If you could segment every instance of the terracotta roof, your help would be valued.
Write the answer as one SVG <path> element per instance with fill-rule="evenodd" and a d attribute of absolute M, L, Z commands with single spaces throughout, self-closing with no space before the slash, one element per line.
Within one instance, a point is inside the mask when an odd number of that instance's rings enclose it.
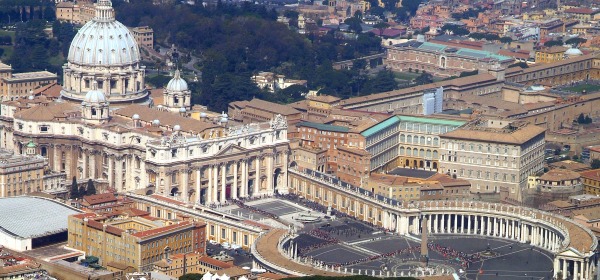
<path fill-rule="evenodd" d="M 535 72 L 541 70 L 551 69 L 557 67 L 564 65 L 566 65 L 582 61 L 586 61 L 591 59 L 595 57 L 594 53 L 573 58 L 561 60 L 556 62 L 550 63 L 546 63 L 538 65 L 535 65 L 531 67 L 522 69 L 522 74 L 520 75 Z"/>
<path fill-rule="evenodd" d="M 62 89 L 62 86 L 56 83 L 53 83 L 46 85 L 34 90 L 34 95 L 40 95 L 49 97 L 55 99 L 60 97 L 60 93 Z"/>
<path fill-rule="evenodd" d="M 262 273 L 257 276 L 260 279 L 268 279 L 277 280 L 289 277 L 286 275 L 273 273 L 271 272 L 265 272 L 267 273 Z"/>
<path fill-rule="evenodd" d="M 185 117 L 169 112 L 159 110 L 136 104 L 137 105 L 132 105 L 116 110 L 114 114 L 130 118 L 135 114 L 140 115 L 140 120 L 144 122 L 151 122 L 157 118 L 160 122 L 160 126 L 167 126 L 172 128 L 176 125 L 180 125 L 181 129 L 188 132 L 201 132 L 208 129 L 215 128 L 222 128 L 219 126 L 212 123 Z"/>
<path fill-rule="evenodd" d="M 177 200 L 173 199 L 160 195 L 156 194 L 153 194 L 149 196 L 155 199 L 170 203 L 180 205 L 186 205 L 185 203 Z"/>
<path fill-rule="evenodd" d="M 571 8 L 564 11 L 566 13 L 586 14 L 592 15 L 600 12 L 600 10 L 596 9 L 586 8 Z"/>
<path fill-rule="evenodd" d="M 308 99 L 321 102 L 330 103 L 336 102 L 342 100 L 339 98 L 334 96 L 328 95 L 318 95 L 316 96 L 307 96 L 307 100 Z"/>
<path fill-rule="evenodd" d="M 127 264 L 113 261 L 112 261 L 107 263 L 107 266 L 116 268 L 122 270 L 124 270 L 133 266 L 128 265 Z"/>
<path fill-rule="evenodd" d="M 549 204 L 558 208 L 567 208 L 573 206 L 570 202 L 562 200 L 555 200 L 557 201 L 552 201 L 547 204 Z"/>
<path fill-rule="evenodd" d="M 539 180 L 550 181 L 575 180 L 576 180 L 580 178 L 580 174 L 577 173 L 569 170 L 563 169 L 553 169 L 551 170 L 539 177 Z"/>
<path fill-rule="evenodd" d="M 600 219 L 600 207 L 595 207 L 587 208 L 575 210 L 572 211 L 575 217 L 576 216 L 581 216 L 585 217 L 586 220 L 596 220 Z"/>
<path fill-rule="evenodd" d="M 600 181 L 600 169 L 592 169 L 594 170 L 585 171 L 580 173 L 581 177 L 588 179 L 599 181 Z"/>
<path fill-rule="evenodd" d="M 266 111 L 275 114 L 281 114 L 282 116 L 286 116 L 295 114 L 299 114 L 300 112 L 290 106 L 286 105 L 279 104 L 263 100 L 255 98 L 252 99 L 245 104 L 247 108 L 248 107 L 254 108 Z"/>
<path fill-rule="evenodd" d="M 117 198 L 111 193 L 102 193 L 104 194 L 99 194 L 87 196 L 83 196 L 83 200 L 86 201 L 89 205 L 93 205 L 100 204 L 108 202 L 116 202 Z"/>
<path fill-rule="evenodd" d="M 378 174 L 374 173 L 369 176 L 369 181 L 374 182 L 385 184 L 389 186 L 399 186 L 404 185 L 409 181 L 407 177 L 401 176 L 382 174 Z"/>
<path fill-rule="evenodd" d="M 242 269 L 241 267 L 235 266 L 231 266 L 233 267 L 226 268 L 219 270 L 213 272 L 213 274 L 226 275 L 232 278 L 250 274 L 250 271 L 248 270 Z"/>
<path fill-rule="evenodd" d="M 441 135 L 441 137 L 446 138 L 487 142 L 503 143 L 510 144 L 520 145 L 545 132 L 545 128 L 533 125 L 526 125 L 526 126 L 519 128 L 511 133 L 506 133 L 502 131 L 496 131 L 476 130 L 463 127 L 454 130 Z"/>
<path fill-rule="evenodd" d="M 369 156 L 372 155 L 368 152 L 366 150 L 354 147 L 350 147 L 345 145 L 341 145 L 336 148 L 339 150 L 351 153 L 364 156 Z"/>
<path fill-rule="evenodd" d="M 203 256 L 199 258 L 199 262 L 205 263 L 210 265 L 222 268 L 229 268 L 234 266 L 233 264 L 224 262 L 219 260 L 214 259 L 207 256 Z"/>
<path fill-rule="evenodd" d="M 351 98 L 340 101 L 340 105 L 351 105 L 365 102 L 366 101 L 374 100 L 415 93 L 420 92 L 427 89 L 443 87 L 454 86 L 462 86 L 482 83 L 492 81 L 496 81 L 496 78 L 490 74 L 481 74 L 459 78 L 423 85 L 381 93 L 358 97 Z"/>
<path fill-rule="evenodd" d="M 35 121 L 51 121 L 59 119 L 64 119 L 68 116 L 64 113 L 71 111 L 79 111 L 76 105 L 68 103 L 51 103 L 46 106 L 36 106 L 32 108 L 26 109 L 15 113 L 15 118 L 20 119 Z"/>
<path fill-rule="evenodd" d="M 257 227 L 261 228 L 263 230 L 269 230 L 272 228 L 269 226 L 256 221 L 250 220 L 244 220 L 243 223 L 246 224 Z"/>
<path fill-rule="evenodd" d="M 174 230 L 185 227 L 191 225 L 192 225 L 192 223 L 188 221 L 185 221 L 177 223 L 170 225 L 161 227 L 143 231 L 136 232 L 130 235 L 140 238 L 145 238 L 150 237 L 168 232 Z"/>

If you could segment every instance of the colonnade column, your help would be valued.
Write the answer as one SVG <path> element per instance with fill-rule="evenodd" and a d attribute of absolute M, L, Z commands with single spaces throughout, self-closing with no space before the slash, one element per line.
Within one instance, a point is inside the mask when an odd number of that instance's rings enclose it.
<path fill-rule="evenodd" d="M 471 234 L 471 215 L 467 215 L 467 229 L 466 233 L 469 234 Z"/>
<path fill-rule="evenodd" d="M 445 215 L 443 214 L 441 214 L 441 222 L 440 227 L 441 233 L 445 233 Z"/>
<path fill-rule="evenodd" d="M 575 280 L 579 279 L 578 275 L 579 271 L 578 272 L 579 268 L 579 261 L 573 261 L 573 279 Z"/>
<path fill-rule="evenodd" d="M 458 229 L 458 214 L 454 214 L 454 229 L 453 233 L 456 234 Z"/>
<path fill-rule="evenodd" d="M 561 272 L 562 270 L 562 279 L 567 279 L 567 261 L 566 259 L 562 259 L 562 263 L 563 261 Z"/>

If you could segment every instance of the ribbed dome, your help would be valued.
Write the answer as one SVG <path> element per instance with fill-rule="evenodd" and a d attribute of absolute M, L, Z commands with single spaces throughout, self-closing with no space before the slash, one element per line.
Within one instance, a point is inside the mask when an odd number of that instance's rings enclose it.
<path fill-rule="evenodd" d="M 186 81 L 180 76 L 180 71 L 176 69 L 174 76 L 169 82 L 167 85 L 166 90 L 174 92 L 179 92 L 188 90 L 188 85 Z"/>
<path fill-rule="evenodd" d="M 102 91 L 97 89 L 97 83 L 94 81 L 92 85 L 92 90 L 88 91 L 84 99 L 85 104 L 86 103 L 103 103 L 107 101 L 105 96 L 103 92 Z"/>
<path fill-rule="evenodd" d="M 75 36 L 71 43 L 68 56 L 68 61 L 77 64 L 84 64 L 98 66 L 125 65 L 135 63 L 140 61 L 139 48 L 128 28 L 119 22 L 115 20 L 112 5 L 109 0 L 99 0 L 96 6 L 96 16 L 82 27 Z"/>

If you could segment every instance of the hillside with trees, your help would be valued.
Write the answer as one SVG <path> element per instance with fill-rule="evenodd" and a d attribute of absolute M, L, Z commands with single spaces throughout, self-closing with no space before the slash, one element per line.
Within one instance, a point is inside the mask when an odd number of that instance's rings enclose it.
<path fill-rule="evenodd" d="M 128 2 L 115 2 L 117 19 L 128 26 L 151 26 L 155 32 L 155 40 L 164 46 L 176 45 L 180 49 L 201 59 L 198 65 L 202 72 L 201 82 L 191 84 L 193 92 L 193 102 L 207 105 L 212 110 L 218 111 L 225 110 L 229 101 L 246 100 L 256 97 L 277 102 L 291 102 L 303 97 L 297 91 L 282 91 L 275 94 L 265 92 L 257 87 L 251 80 L 251 76 L 261 71 L 269 71 L 284 75 L 291 79 L 303 79 L 308 81 L 308 88 L 313 89 L 321 88 L 321 93 L 330 94 L 344 98 L 393 89 L 397 86 L 392 75 L 388 71 L 376 76 L 366 76 L 361 69 L 355 69 L 339 71 L 332 68 L 332 62 L 360 57 L 382 51 L 379 38 L 370 33 L 357 35 L 355 40 L 346 40 L 336 37 L 333 31 L 323 36 L 301 35 L 276 20 L 277 16 L 276 12 L 263 6 L 245 2 L 238 5 L 220 3 L 215 6 L 172 4 L 167 6 L 155 5 L 149 0 L 140 0 Z M 381 85 L 377 82 L 386 79 Z"/>

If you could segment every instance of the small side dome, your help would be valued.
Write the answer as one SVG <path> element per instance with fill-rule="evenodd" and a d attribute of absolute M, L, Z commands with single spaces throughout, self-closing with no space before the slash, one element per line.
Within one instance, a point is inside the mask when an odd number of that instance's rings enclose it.
<path fill-rule="evenodd" d="M 182 107 L 179 109 L 180 114 L 181 113 L 185 113 L 187 111 L 186 108 Z"/>
<path fill-rule="evenodd" d="M 569 57 L 573 57 L 578 56 L 584 55 L 583 54 L 579 49 L 571 47 L 572 48 L 567 49 L 564 54 Z"/>
<path fill-rule="evenodd" d="M 176 69 L 174 76 L 169 82 L 166 87 L 167 92 L 168 91 L 176 92 L 187 91 L 188 89 L 188 85 L 186 81 L 182 78 L 181 79 L 180 71 Z"/>
<path fill-rule="evenodd" d="M 140 118 L 141 117 L 137 114 L 134 114 L 132 117 L 133 120 L 139 120 Z"/>
<path fill-rule="evenodd" d="M 105 96 L 103 92 L 97 88 L 97 82 L 93 81 L 92 85 L 92 89 L 87 93 L 84 99 L 84 102 L 89 103 L 103 103 L 107 101 Z"/>
<path fill-rule="evenodd" d="M 200 115 L 201 118 L 207 118 L 207 114 L 205 112 L 201 112 Z"/>
<path fill-rule="evenodd" d="M 223 123 L 227 123 L 228 122 L 228 118 L 226 117 L 221 117 L 220 122 Z"/>
<path fill-rule="evenodd" d="M 156 119 L 152 121 L 152 125 L 158 126 L 159 124 L 160 126 L 160 121 L 157 119 Z"/>
<path fill-rule="evenodd" d="M 181 129 L 180 125 L 175 125 L 173 128 L 174 131 L 180 131 Z"/>

